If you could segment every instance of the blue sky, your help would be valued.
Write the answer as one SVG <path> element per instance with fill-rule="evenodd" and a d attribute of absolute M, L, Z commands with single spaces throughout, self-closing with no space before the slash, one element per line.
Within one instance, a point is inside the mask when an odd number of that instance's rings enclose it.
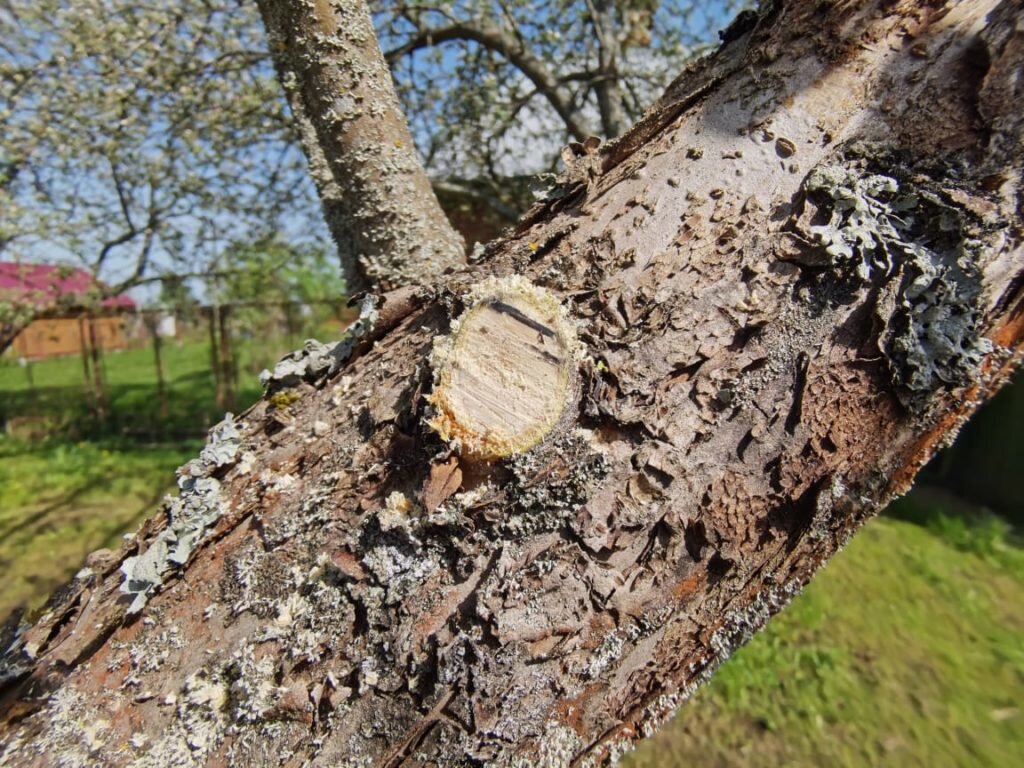
<path fill-rule="evenodd" d="M 500 168 L 502 174 L 543 171 L 549 158 L 555 155 L 562 142 L 560 126 L 552 123 L 552 115 L 541 100 L 537 100 L 523 113 L 521 131 L 510 138 L 510 142 L 522 141 L 524 150 L 511 153 L 513 163 Z M 681 0 L 665 0 L 660 5 L 653 29 L 656 35 L 673 31 L 709 44 L 717 39 L 717 32 L 727 24 L 732 15 L 723 2 L 699 3 L 682 27 Z M 326 250 L 334 249 L 321 218 L 312 182 L 300 173 L 293 211 L 271 223 L 288 242 L 321 243 Z M 195 249 L 204 248 L 214 255 L 231 240 L 253 236 L 252 222 L 222 213 L 207 210 L 204 215 L 182 215 L 177 226 L 186 243 L 193 240 Z M 10 249 L 2 258 L 18 255 L 28 260 L 82 262 L 56 241 L 44 237 L 22 249 Z M 236 189 L 237 197 L 247 200 L 258 200 L 264 180 L 258 173 L 255 179 L 240 169 L 208 181 L 222 185 L 226 194 Z M 83 199 L 93 196 L 115 199 L 110 180 L 83 172 L 75 177 L 57 181 L 57 186 L 66 183 L 66 190 L 77 188 Z M 436 62 L 424 56 L 420 66 L 435 67 L 428 74 L 456 77 L 461 58 L 455 45 L 447 45 Z M 122 277 L 133 265 L 133 255 L 126 250 L 113 252 L 103 276 L 111 282 Z M 271 164 L 285 147 L 279 140 L 250 150 L 248 161 L 253 167 Z M 422 147 L 428 143 L 428 126 L 422 121 L 413 121 L 414 136 Z M 447 169 L 455 172 L 464 165 L 456 150 L 437 170 Z M 169 262 L 166 243 L 156 242 L 153 263 Z M 157 288 L 149 286 L 133 290 L 137 299 L 144 301 L 154 298 Z M 200 245 L 196 236 L 201 231 L 218 231 L 218 236 Z M 45 42 L 40 42 L 35 54 L 46 58 Z M 86 243 L 81 247 L 94 253 L 97 246 Z M 262 64 L 263 76 L 270 76 L 270 67 Z M 536 135 L 547 138 L 543 146 L 537 144 Z M 679 69 L 671 61 L 658 66 Z M 393 41 L 383 40 L 383 47 L 390 48 Z M 133 206 L 139 206 L 142 200 L 132 200 Z M 150 129 L 159 128 L 159 124 L 149 124 Z"/>

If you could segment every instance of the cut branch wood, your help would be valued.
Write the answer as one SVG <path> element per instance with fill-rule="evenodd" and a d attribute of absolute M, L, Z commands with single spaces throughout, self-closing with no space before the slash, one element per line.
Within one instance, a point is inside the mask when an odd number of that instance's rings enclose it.
<path fill-rule="evenodd" d="M 879 507 L 908 488 L 916 472 L 980 403 L 1005 381 L 1024 350 L 1024 266 L 1020 221 L 1024 43 L 1019 2 L 906 2 L 772 3 L 713 56 L 689 68 L 639 124 L 619 141 L 581 158 L 563 185 L 477 263 L 427 289 L 365 299 L 360 320 L 338 346 L 310 345 L 269 375 L 270 395 L 240 417 L 217 426 L 201 456 L 180 471 L 181 494 L 125 544 L 118 556 L 78 575 L 33 627 L 20 629 L 3 661 L 0 737 L 5 765 L 593 765 L 611 761 L 667 718 L 722 661 L 788 601 Z M 578 384 L 556 424 L 534 446 L 488 462 L 437 435 L 432 349 L 439 338 L 486 346 L 485 323 L 455 324 L 493 282 L 515 277 L 553 297 L 576 327 Z M 527 340 L 515 324 L 505 330 L 521 350 L 488 358 L 516 382 Z M 459 384 L 468 404 L 475 387 L 467 378 Z M 468 408 L 496 397 L 489 386 Z"/>
<path fill-rule="evenodd" d="M 445 441 L 455 442 L 460 453 L 468 458 L 493 460 L 524 452 L 538 444 L 557 425 L 576 389 L 577 345 L 575 330 L 555 296 L 522 279 L 493 280 L 478 286 L 469 298 L 471 305 L 462 317 L 454 322 L 451 337 L 436 339 L 432 359 L 435 375 L 433 390 L 427 400 L 437 412 L 428 423 Z"/>

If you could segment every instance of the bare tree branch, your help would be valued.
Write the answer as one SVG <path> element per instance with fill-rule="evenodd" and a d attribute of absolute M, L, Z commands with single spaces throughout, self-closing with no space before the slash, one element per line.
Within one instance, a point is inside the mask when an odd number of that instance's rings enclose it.
<path fill-rule="evenodd" d="M 624 108 L 618 70 L 618 60 L 621 54 L 621 47 L 618 39 L 614 32 L 615 3 L 610 0 L 585 0 L 590 13 L 590 20 L 598 41 L 598 69 L 600 76 L 596 81 L 595 85 L 604 133 L 607 138 L 614 138 L 622 134 L 628 126 Z"/>
<path fill-rule="evenodd" d="M 491 24 L 460 22 L 443 28 L 423 30 L 399 47 L 388 52 L 385 57 L 390 62 L 421 49 L 458 40 L 475 42 L 499 54 L 523 73 L 546 99 L 564 123 L 570 134 L 578 141 L 582 141 L 592 133 L 580 111 L 573 108 L 570 94 L 561 86 L 557 77 L 518 40 L 503 30 Z"/>
<path fill-rule="evenodd" d="M 446 192 L 459 195 L 477 200 L 490 210 L 496 213 L 510 223 L 514 223 L 519 217 L 519 211 L 508 205 L 495 195 L 486 193 L 481 189 L 453 180 L 434 180 L 433 185 L 438 192 Z"/>

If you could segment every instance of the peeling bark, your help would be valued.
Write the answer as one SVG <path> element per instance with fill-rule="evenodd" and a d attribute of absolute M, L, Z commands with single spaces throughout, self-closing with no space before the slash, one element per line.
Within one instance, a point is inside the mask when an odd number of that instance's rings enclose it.
<path fill-rule="evenodd" d="M 777 612 L 877 509 L 907 488 L 923 463 L 1008 376 L 1024 349 L 1024 265 L 1021 242 L 1022 103 L 1019 80 L 1024 54 L 1019 3 L 773 3 L 748 31 L 684 73 L 641 123 L 619 141 L 579 158 L 563 186 L 473 266 L 428 289 L 371 299 L 346 342 L 291 358 L 271 375 L 269 396 L 236 420 L 219 426 L 201 457 L 181 471 L 182 494 L 107 561 L 76 579 L 4 657 L 0 759 L 8 765 L 593 765 L 608 762 L 659 725 L 732 651 Z M 449 337 L 478 285 L 513 274 L 554 295 L 577 326 L 579 387 L 565 418 L 534 448 L 492 462 L 459 451 L 428 427 L 434 340 Z"/>
<path fill-rule="evenodd" d="M 418 157 L 364 2 L 348 0 L 258 0 L 282 84 L 323 205 L 326 221 L 340 253 L 350 290 L 387 289 L 409 284 L 430 284 L 444 269 L 465 263 L 464 244 L 444 214 Z"/>

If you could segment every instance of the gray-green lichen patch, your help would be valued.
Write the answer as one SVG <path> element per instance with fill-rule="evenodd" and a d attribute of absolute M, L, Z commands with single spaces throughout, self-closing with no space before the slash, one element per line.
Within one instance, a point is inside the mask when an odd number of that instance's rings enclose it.
<path fill-rule="evenodd" d="M 363 533 L 367 546 L 361 562 L 368 573 L 372 574 L 383 591 L 381 595 L 381 606 L 397 605 L 420 584 L 439 566 L 436 556 L 426 548 L 421 540 L 413 531 L 414 526 L 410 519 L 411 505 L 401 493 L 392 493 L 389 498 L 386 507 L 378 513 L 376 522 L 380 529 L 378 533 L 369 525 Z"/>
<path fill-rule="evenodd" d="M 928 258 L 918 260 L 905 278 L 895 320 L 885 331 L 884 345 L 892 362 L 892 373 L 902 401 L 909 407 L 920 407 L 932 391 L 942 386 L 956 387 L 977 380 L 980 361 L 993 349 L 990 341 L 978 334 L 981 309 L 978 304 L 981 288 L 980 279 L 970 259 L 970 244 L 964 244 L 957 259 L 950 263 Z"/>
<path fill-rule="evenodd" d="M 806 191 L 828 196 L 831 201 L 831 216 L 827 224 L 813 226 L 811 230 L 823 246 L 831 263 L 845 270 L 851 270 L 863 281 L 891 276 L 908 245 L 904 236 L 906 222 L 903 218 L 919 204 L 915 195 L 900 192 L 896 179 L 880 175 L 860 174 L 839 166 L 824 165 L 813 169 L 806 180 Z"/>
<path fill-rule="evenodd" d="M 306 340 L 302 348 L 282 358 L 275 366 L 273 371 L 265 370 L 260 373 L 259 380 L 269 394 L 283 388 L 295 386 L 304 381 L 311 382 L 335 374 L 351 356 L 355 347 L 373 328 L 379 318 L 377 310 L 377 296 L 369 294 L 364 297 L 360 307 L 360 315 L 346 330 L 340 340 L 331 344 L 325 344 L 313 339 Z"/>
<path fill-rule="evenodd" d="M 791 581 L 781 585 L 769 585 L 758 593 L 752 602 L 741 608 L 728 613 L 721 627 L 715 630 L 707 643 L 713 654 L 714 664 L 719 665 L 729 659 L 733 652 L 750 640 L 754 634 L 764 627 L 769 618 L 779 612 L 800 592 L 802 585 L 796 582 Z"/>
<path fill-rule="evenodd" d="M 576 512 L 589 498 L 592 490 L 610 471 L 610 462 L 605 454 L 594 450 L 586 435 L 578 431 L 562 434 L 523 454 L 513 457 L 508 464 L 512 472 L 513 506 L 502 527 L 506 533 L 516 536 L 556 529 L 573 520 Z"/>
<path fill-rule="evenodd" d="M 207 444 L 199 454 L 199 463 L 204 466 L 211 466 L 216 469 L 232 464 L 236 459 L 241 442 L 241 433 L 234 419 L 232 414 L 227 414 L 225 418 L 211 430 Z"/>
<path fill-rule="evenodd" d="M 633 642 L 643 634 L 638 626 L 631 624 L 624 628 L 614 630 L 608 633 L 583 666 L 580 673 L 587 679 L 596 679 L 616 662 L 621 656 L 628 643 Z"/>
<path fill-rule="evenodd" d="M 124 578 L 120 588 L 122 592 L 134 598 L 128 608 L 128 614 L 135 614 L 142 610 L 150 597 L 162 586 L 167 575 L 187 562 L 192 553 L 223 513 L 224 503 L 221 497 L 221 482 L 211 474 L 237 461 L 242 436 L 232 414 L 227 414 L 224 420 L 212 429 L 206 446 L 198 457 L 178 470 L 179 496 L 168 501 L 166 510 L 168 524 L 141 554 L 125 559 L 121 567 Z"/>
<path fill-rule="evenodd" d="M 169 504 L 168 514 L 171 523 L 149 546 L 144 553 L 126 559 L 120 568 L 125 577 L 120 591 L 135 597 L 128 609 L 129 614 L 139 613 L 149 598 L 164 582 L 164 578 L 170 571 L 183 565 L 205 533 L 221 515 L 220 484 L 215 478 L 201 477 L 197 478 L 187 474 L 179 477 L 180 496 Z"/>
<path fill-rule="evenodd" d="M 19 617 L 17 625 L 13 627 L 9 634 L 0 637 L 0 687 L 28 672 L 30 668 L 25 662 L 24 652 L 25 644 L 22 636 L 29 625 L 21 622 Z"/>
<path fill-rule="evenodd" d="M 921 410 L 936 389 L 966 385 L 977 378 L 980 361 L 993 347 L 978 332 L 981 313 L 981 278 L 975 254 L 982 245 L 970 234 L 965 213 L 943 200 L 938 192 L 900 179 L 827 164 L 812 170 L 805 183 L 807 192 L 824 198 L 829 217 L 827 223 L 810 226 L 810 231 L 824 249 L 827 263 L 838 273 L 879 288 L 875 311 L 884 327 L 878 339 L 898 398 L 908 409 Z"/>

